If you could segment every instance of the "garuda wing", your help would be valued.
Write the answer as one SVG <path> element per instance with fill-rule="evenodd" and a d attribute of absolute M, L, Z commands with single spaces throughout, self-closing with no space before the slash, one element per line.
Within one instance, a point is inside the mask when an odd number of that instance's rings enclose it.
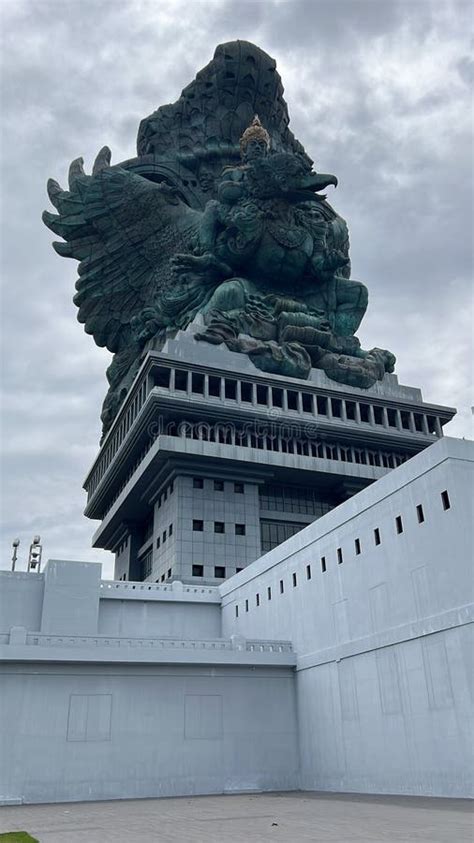
<path fill-rule="evenodd" d="M 105 346 L 113 353 L 121 351 L 130 344 L 132 337 L 131 320 L 149 306 L 153 306 L 161 294 L 171 283 L 170 257 L 178 251 L 182 251 L 197 228 L 199 215 L 182 202 L 174 189 L 164 184 L 157 184 L 117 166 L 110 167 L 110 150 L 105 146 L 96 159 L 91 176 L 85 175 L 82 158 L 71 163 L 69 174 L 69 191 L 63 191 L 55 180 L 48 180 L 48 195 L 59 214 L 44 212 L 43 220 L 47 227 L 66 241 L 52 243 L 57 253 L 80 261 L 74 301 L 78 308 L 78 319 L 99 346 Z"/>

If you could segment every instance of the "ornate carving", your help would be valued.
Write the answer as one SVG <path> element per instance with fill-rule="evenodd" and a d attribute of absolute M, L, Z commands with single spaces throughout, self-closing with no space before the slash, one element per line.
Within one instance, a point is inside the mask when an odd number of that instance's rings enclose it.
<path fill-rule="evenodd" d="M 337 381 L 366 389 L 394 367 L 395 357 L 382 349 L 363 350 L 355 335 L 368 304 L 367 288 L 350 277 L 348 228 L 319 191 L 338 183 L 334 175 L 316 173 L 307 155 L 288 129 L 288 114 L 274 60 L 248 42 L 233 42 L 217 47 L 213 61 L 201 71 L 173 106 L 164 106 L 140 124 L 137 158 L 112 167 L 107 146 L 98 154 L 91 176 L 84 174 L 81 158 L 71 164 L 68 192 L 50 179 L 47 191 L 59 214 L 43 213 L 45 224 L 67 242 L 53 244 L 58 254 L 80 260 L 75 300 L 79 319 L 98 344 L 115 353 L 107 374 L 110 386 L 102 414 L 105 434 L 128 390 L 145 352 L 150 348 L 161 348 L 166 337 L 187 326 L 200 313 L 205 325 L 195 338 L 247 354 L 260 369 L 306 379 L 312 367 L 320 368 Z M 252 111 L 257 107 L 261 120 Z"/>

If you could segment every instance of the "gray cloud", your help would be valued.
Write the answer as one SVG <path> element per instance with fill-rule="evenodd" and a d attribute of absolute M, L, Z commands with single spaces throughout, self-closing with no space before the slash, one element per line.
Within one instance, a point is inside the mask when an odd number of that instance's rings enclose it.
<path fill-rule="evenodd" d="M 65 183 L 69 161 L 82 154 L 89 169 L 100 146 L 109 144 L 116 162 L 134 155 L 138 122 L 160 105 L 177 99 L 181 90 L 211 58 L 216 44 L 236 38 L 253 40 L 277 59 L 295 133 L 321 170 L 336 172 L 341 185 L 329 198 L 350 226 L 354 276 L 368 283 L 372 298 L 360 334 L 363 344 L 391 347 L 397 354 L 399 380 L 422 388 L 426 400 L 458 406 L 460 413 L 447 432 L 467 436 L 471 341 L 469 317 L 472 263 L 470 163 L 470 85 L 473 71 L 469 52 L 470 6 L 465 2 L 372 0 L 240 0 L 189 2 L 182 0 L 107 0 L 11 0 L 1 5 L 3 40 L 2 104 L 3 210 L 1 227 L 3 354 L 2 384 L 4 469 L 2 475 L 2 567 L 8 566 L 9 542 L 18 532 L 25 546 L 36 531 L 43 535 L 46 556 L 105 560 L 105 574 L 112 575 L 110 556 L 89 549 L 94 524 L 83 518 L 82 480 L 96 453 L 108 353 L 95 347 L 76 321 L 72 299 L 76 267 L 51 251 L 51 236 L 41 223 L 41 212 L 48 204 L 44 183 L 50 175 Z"/>

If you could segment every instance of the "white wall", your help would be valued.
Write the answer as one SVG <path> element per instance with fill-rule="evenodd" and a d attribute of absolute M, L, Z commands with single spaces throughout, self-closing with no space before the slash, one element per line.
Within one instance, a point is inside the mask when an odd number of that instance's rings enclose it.
<path fill-rule="evenodd" d="M 131 798 L 231 792 L 241 790 L 293 790 L 297 781 L 298 755 L 294 677 L 290 668 L 174 666 L 66 665 L 33 663 L 7 666 L 2 677 L 2 703 L 0 759 L 0 796 L 4 801 L 45 802 L 119 798 Z"/>
<path fill-rule="evenodd" d="M 472 520 L 470 510 L 472 491 L 473 444 L 445 438 L 349 500 L 256 562 L 252 567 L 222 585 L 224 636 L 236 633 L 249 637 L 291 639 L 298 656 L 297 680 L 303 788 L 418 793 L 465 796 L 471 793 L 472 679 Z M 440 493 L 447 490 L 451 506 L 445 511 Z M 395 517 L 402 516 L 403 533 L 397 534 Z M 416 507 L 423 506 L 424 522 L 419 524 Z M 380 530 L 381 545 L 375 546 L 374 529 Z M 360 556 L 354 552 L 357 537 L 361 545 Z M 326 558 L 326 573 L 320 569 L 322 556 Z M 342 548 L 342 564 L 338 564 L 337 549 Z M 307 580 L 307 565 L 311 565 L 311 579 Z"/>

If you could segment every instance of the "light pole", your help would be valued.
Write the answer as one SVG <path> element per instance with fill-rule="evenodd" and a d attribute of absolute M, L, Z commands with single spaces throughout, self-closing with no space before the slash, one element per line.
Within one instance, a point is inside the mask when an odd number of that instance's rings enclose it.
<path fill-rule="evenodd" d="M 15 538 L 12 543 L 13 551 L 12 560 L 12 566 L 11 571 L 15 571 L 16 564 L 17 560 L 17 554 L 18 548 L 20 544 L 20 540 L 19 538 Z"/>

